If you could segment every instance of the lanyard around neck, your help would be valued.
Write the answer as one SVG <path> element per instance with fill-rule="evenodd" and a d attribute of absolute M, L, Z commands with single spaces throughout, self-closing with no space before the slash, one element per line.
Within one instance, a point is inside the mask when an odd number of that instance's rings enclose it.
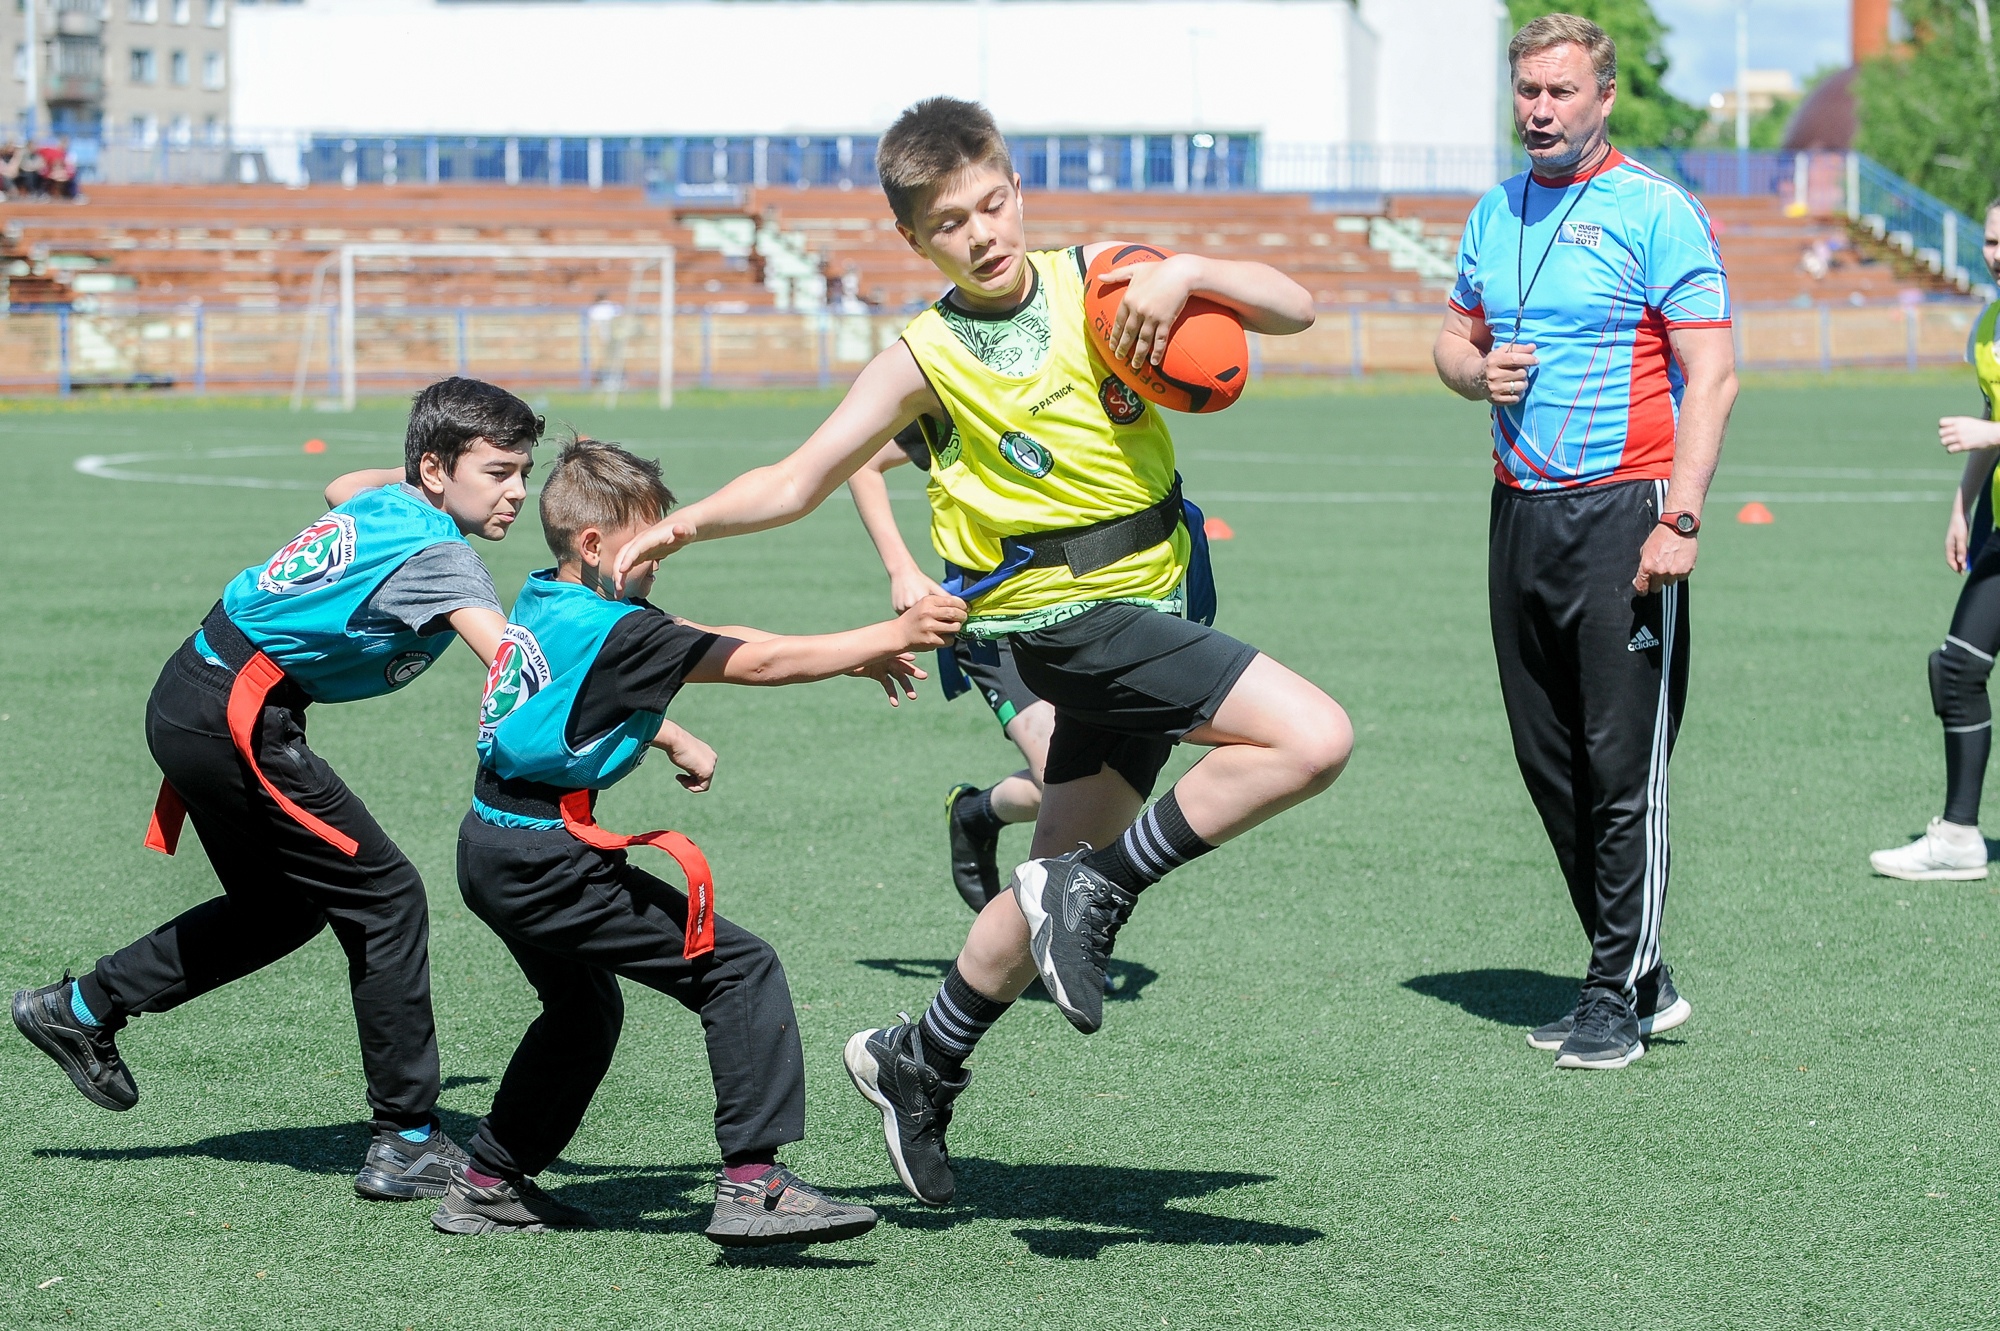
<path fill-rule="evenodd" d="M 1517 247 L 1517 312 L 1511 341 L 1518 345 L 1529 297 L 1568 220 L 1589 189 L 1603 160 L 1598 163 L 1584 178 L 1583 185 L 1562 215 L 1532 275 L 1523 287 L 1524 256 L 1526 237 L 1529 225 L 1529 204 L 1534 178 L 1532 169 L 1524 176 L 1521 227 Z M 1607 146 L 1605 158 L 1610 154 Z"/>

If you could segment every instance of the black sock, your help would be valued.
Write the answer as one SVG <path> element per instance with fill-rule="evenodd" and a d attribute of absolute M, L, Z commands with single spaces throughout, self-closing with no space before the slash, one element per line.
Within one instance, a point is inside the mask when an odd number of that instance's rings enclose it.
<path fill-rule="evenodd" d="M 1143 812 L 1114 844 L 1092 852 L 1083 862 L 1127 892 L 1135 895 L 1174 869 L 1215 849 L 1191 830 L 1180 809 L 1175 792 L 1171 790 Z"/>
<path fill-rule="evenodd" d="M 981 840 L 990 840 L 996 837 L 1007 824 L 999 817 L 992 804 L 992 786 L 959 798 L 953 808 L 953 817 L 974 837 Z"/>
<path fill-rule="evenodd" d="M 1974 730 L 1955 731 L 1948 728 L 1944 734 L 1947 772 L 1947 791 L 1944 815 L 1945 821 L 1966 826 L 1977 826 L 1984 776 L 1991 746 L 1992 730 L 1990 724 Z"/>
<path fill-rule="evenodd" d="M 955 961 L 946 976 L 939 992 L 917 1025 L 925 1063 L 949 1079 L 956 1080 L 979 1040 L 1012 1003 L 989 998 L 974 989 L 964 980 Z"/>

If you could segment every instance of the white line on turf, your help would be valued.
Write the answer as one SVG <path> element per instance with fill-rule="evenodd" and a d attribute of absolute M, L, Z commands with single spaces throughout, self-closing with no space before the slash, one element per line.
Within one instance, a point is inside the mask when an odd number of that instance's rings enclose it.
<path fill-rule="evenodd" d="M 165 461 L 218 460 L 252 457 L 297 457 L 297 448 L 264 446 L 176 452 L 137 452 L 107 455 L 93 454 L 80 457 L 72 464 L 77 472 L 97 478 L 151 483 L 279 490 L 315 490 L 323 487 L 307 481 L 237 475 L 222 475 L 128 470 L 131 464 Z"/>

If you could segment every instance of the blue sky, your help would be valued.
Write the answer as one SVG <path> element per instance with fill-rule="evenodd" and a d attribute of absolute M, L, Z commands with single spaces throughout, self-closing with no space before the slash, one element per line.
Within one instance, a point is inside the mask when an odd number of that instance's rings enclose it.
<path fill-rule="evenodd" d="M 1750 0 L 1750 63 L 1752 68 L 1785 68 L 1802 77 L 1825 65 L 1845 65 L 1849 61 L 1848 0 Z M 1736 0 L 1653 0 L 1654 10 L 1671 30 L 1668 40 L 1671 67 L 1667 82 L 1671 91 L 1687 101 L 1704 104 L 1710 94 L 1734 84 Z"/>

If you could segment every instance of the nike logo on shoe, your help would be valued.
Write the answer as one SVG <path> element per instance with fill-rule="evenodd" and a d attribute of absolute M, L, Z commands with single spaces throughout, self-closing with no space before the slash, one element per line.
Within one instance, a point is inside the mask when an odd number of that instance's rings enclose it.
<path fill-rule="evenodd" d="M 1637 652 L 1656 648 L 1661 645 L 1659 640 L 1648 627 L 1642 625 L 1638 632 L 1633 636 L 1628 644 L 1627 652 Z"/>

